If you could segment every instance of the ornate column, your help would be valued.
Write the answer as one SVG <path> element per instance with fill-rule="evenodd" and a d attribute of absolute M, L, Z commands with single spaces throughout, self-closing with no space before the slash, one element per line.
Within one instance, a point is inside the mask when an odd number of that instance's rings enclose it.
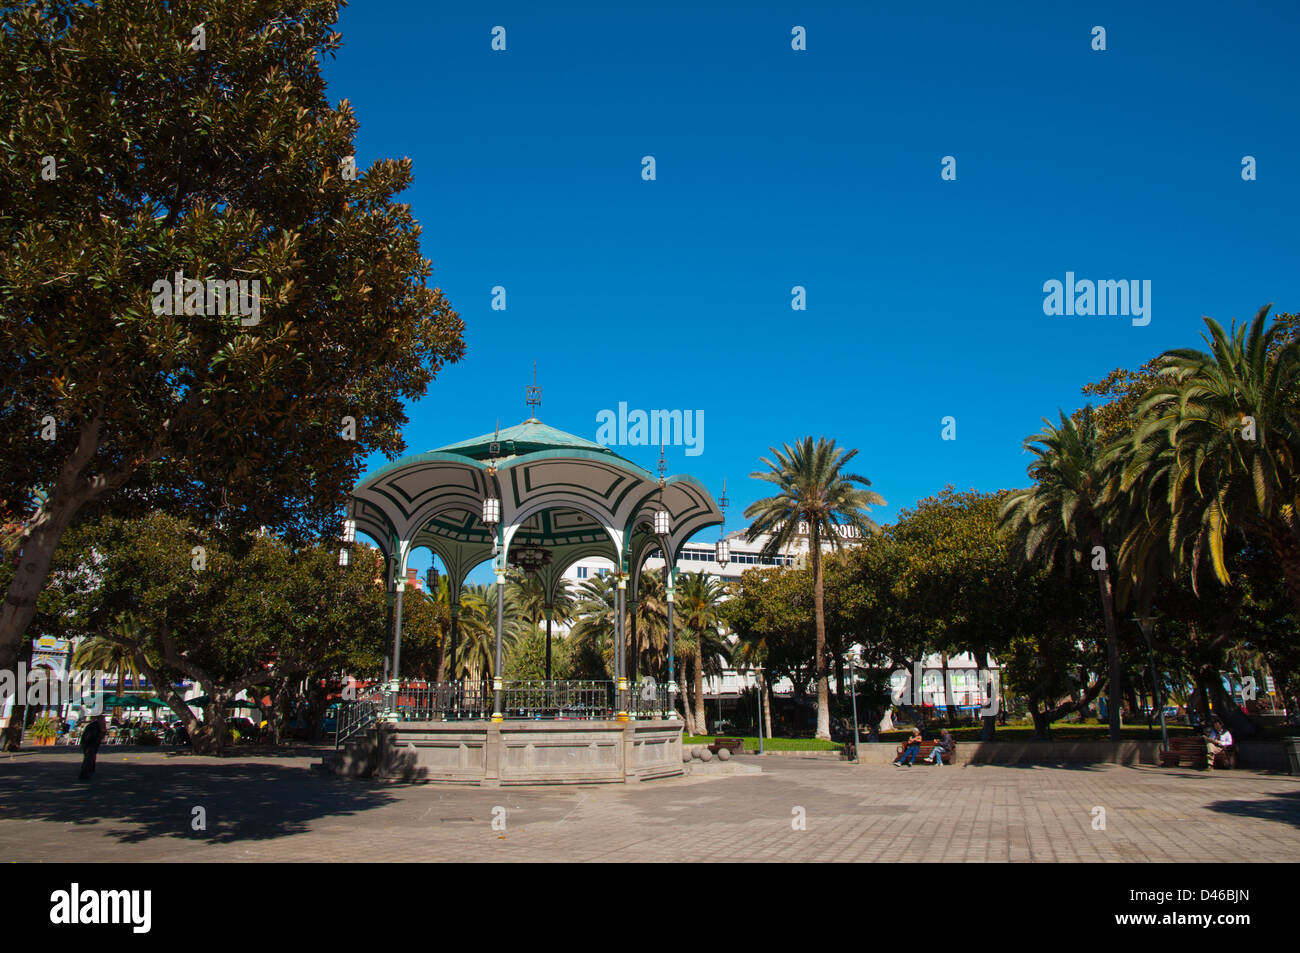
<path fill-rule="evenodd" d="M 497 602 L 495 644 L 495 658 L 493 678 L 493 713 L 491 717 L 492 722 L 500 724 L 503 720 L 502 704 L 503 688 L 503 619 L 505 578 L 503 552 L 496 565 L 496 582 Z"/>
<path fill-rule="evenodd" d="M 665 569 L 666 575 L 666 592 L 668 635 L 668 700 L 669 718 L 675 720 L 677 716 L 675 705 L 676 684 L 675 679 L 675 645 L 674 622 L 675 568 L 670 563 L 666 563 Z"/>
<path fill-rule="evenodd" d="M 618 577 L 616 595 L 616 689 L 617 721 L 628 721 L 626 696 L 628 687 L 625 664 L 625 646 L 624 615 L 626 591 L 626 575 L 620 571 Z"/>
<path fill-rule="evenodd" d="M 552 680 L 552 622 L 553 606 L 547 604 L 544 609 L 546 624 L 546 646 L 545 669 L 545 678 L 548 682 Z"/>

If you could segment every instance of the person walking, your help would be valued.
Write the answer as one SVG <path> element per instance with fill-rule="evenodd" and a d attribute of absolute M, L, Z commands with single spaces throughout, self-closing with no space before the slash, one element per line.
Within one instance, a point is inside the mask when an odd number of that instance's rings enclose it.
<path fill-rule="evenodd" d="M 101 714 L 91 719 L 82 732 L 80 743 L 83 753 L 83 762 L 79 779 L 84 780 L 89 779 L 95 768 L 95 763 L 98 750 L 104 738 L 105 730 L 103 715 Z"/>

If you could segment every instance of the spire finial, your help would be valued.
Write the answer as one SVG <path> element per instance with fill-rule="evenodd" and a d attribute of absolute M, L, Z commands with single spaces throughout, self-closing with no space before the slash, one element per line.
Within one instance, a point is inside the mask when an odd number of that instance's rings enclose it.
<path fill-rule="evenodd" d="M 541 403 L 541 389 L 536 383 L 536 361 L 534 361 L 533 372 L 533 383 L 526 388 L 526 403 L 530 408 L 530 420 L 537 420 L 537 409 Z"/>

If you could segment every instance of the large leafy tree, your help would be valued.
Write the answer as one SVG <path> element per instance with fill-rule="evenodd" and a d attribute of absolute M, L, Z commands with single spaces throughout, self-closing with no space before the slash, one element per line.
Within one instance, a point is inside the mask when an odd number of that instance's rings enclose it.
<path fill-rule="evenodd" d="M 730 596 L 721 607 L 722 619 L 737 639 L 734 656 L 740 664 L 748 666 L 763 665 L 765 675 L 761 680 L 766 727 L 770 736 L 773 729 L 771 707 L 771 686 L 783 678 L 789 679 L 797 696 L 802 696 L 815 679 L 815 627 L 812 616 L 810 570 L 791 567 L 746 570 L 739 581 L 731 586 Z"/>
<path fill-rule="evenodd" d="M 157 506 L 233 535 L 263 525 L 292 537 L 329 530 L 369 453 L 400 453 L 403 400 L 421 397 L 440 366 L 462 355 L 462 323 L 438 289 L 426 286 L 432 267 L 419 251 L 419 225 L 395 196 L 411 183 L 411 161 L 378 160 L 351 176 L 357 120 L 346 100 L 329 105 L 320 60 L 338 50 L 337 0 L 230 0 L 218 5 L 182 0 L 89 4 L 63 0 L 0 3 L 0 239 L 0 389 L 0 518 L 13 567 L 0 615 L 0 668 L 12 667 L 61 536 L 84 509 L 106 500 L 138 511 Z M 154 283 L 188 279 L 259 282 L 259 315 L 209 313 L 206 295 L 194 313 L 164 314 Z"/>
<path fill-rule="evenodd" d="M 320 545 L 294 550 L 279 538 L 259 534 L 230 546 L 215 547 L 191 525 L 160 512 L 136 521 L 109 517 L 80 525 L 66 536 L 57 558 L 69 611 L 59 618 L 60 634 L 95 638 L 120 646 L 189 729 L 197 750 L 213 750 L 225 743 L 223 716 L 227 702 L 243 689 L 279 683 L 293 676 L 338 676 L 347 668 L 365 667 L 366 648 L 382 641 L 384 603 L 379 556 L 363 547 L 348 568 L 338 567 L 336 552 Z M 209 699 L 201 725 L 173 687 L 183 677 L 198 682 Z M 82 585 L 75 568 L 93 577 L 94 585 Z"/>
<path fill-rule="evenodd" d="M 775 484 L 779 491 L 775 495 L 758 500 L 745 510 L 745 518 L 752 520 L 746 536 L 751 542 L 761 535 L 770 535 L 761 552 L 768 557 L 788 548 L 797 536 L 807 532 L 813 589 L 818 697 L 817 737 L 830 740 L 825 608 L 822 543 L 837 551 L 844 544 L 838 528 L 850 525 L 863 537 L 879 533 L 879 526 L 866 514 L 871 505 L 884 505 L 884 499 L 871 489 L 868 478 L 842 471 L 858 452 L 837 447 L 835 441 L 808 436 L 792 447 L 787 443 L 781 451 L 771 447 L 772 459 L 761 458 L 769 470 L 752 473 L 751 477 Z"/>
<path fill-rule="evenodd" d="M 1110 737 L 1119 741 L 1121 730 L 1120 712 L 1122 676 L 1111 564 L 1112 556 L 1105 537 L 1107 478 L 1105 455 L 1090 408 L 1086 408 L 1078 422 L 1061 412 L 1059 427 L 1044 419 L 1044 430 L 1026 439 L 1025 446 L 1036 457 L 1027 470 L 1035 485 L 1010 492 L 1003 503 L 999 524 L 1014 537 L 1014 551 L 1027 563 L 1040 565 L 1049 572 L 1058 564 L 1083 563 L 1095 571 L 1105 626 L 1108 663 L 1108 714 Z"/>

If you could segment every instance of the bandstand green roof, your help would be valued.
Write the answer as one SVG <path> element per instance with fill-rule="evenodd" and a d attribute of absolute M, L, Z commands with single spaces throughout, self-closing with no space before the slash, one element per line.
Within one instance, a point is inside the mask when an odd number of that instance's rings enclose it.
<path fill-rule="evenodd" d="M 436 452 L 454 453 L 478 460 L 488 460 L 491 455 L 491 445 L 497 442 L 500 452 L 498 457 L 516 456 L 538 451 L 549 450 L 582 449 L 617 456 L 609 448 L 577 436 L 553 428 L 533 418 L 518 425 L 439 448 Z"/>
<path fill-rule="evenodd" d="M 551 560 L 537 572 L 550 592 L 556 592 L 566 569 L 581 558 L 601 556 L 628 570 L 635 595 L 641 566 L 648 554 L 659 549 L 675 560 L 683 544 L 702 528 L 722 524 L 722 515 L 709 491 L 693 477 L 678 474 L 660 481 L 648 471 L 604 446 L 531 419 L 518 425 L 396 460 L 362 480 L 353 491 L 349 512 L 358 531 L 372 537 L 386 556 L 396 560 L 396 578 L 401 581 L 411 551 L 427 546 L 442 560 L 456 592 L 473 567 L 501 552 L 512 555 L 521 547 L 544 548 Z M 494 535 L 481 521 L 483 499 L 491 495 L 501 501 L 501 521 Z M 668 510 L 671 531 L 661 538 L 653 533 L 654 513 Z"/>

